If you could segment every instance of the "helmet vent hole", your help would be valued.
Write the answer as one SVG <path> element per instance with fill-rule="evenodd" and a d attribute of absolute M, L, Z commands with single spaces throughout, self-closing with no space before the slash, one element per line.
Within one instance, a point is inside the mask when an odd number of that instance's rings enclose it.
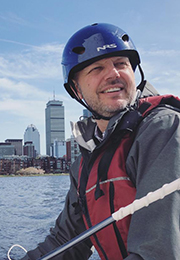
<path fill-rule="evenodd" d="M 124 42 L 128 42 L 129 40 L 129 36 L 126 34 L 125 33 L 122 37 L 122 39 Z"/>
<path fill-rule="evenodd" d="M 76 47 L 72 49 L 73 52 L 77 54 L 83 54 L 85 52 L 85 48 L 83 47 Z"/>

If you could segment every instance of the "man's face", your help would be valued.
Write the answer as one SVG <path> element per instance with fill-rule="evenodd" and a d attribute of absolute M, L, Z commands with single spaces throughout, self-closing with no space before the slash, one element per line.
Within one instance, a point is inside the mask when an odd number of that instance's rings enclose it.
<path fill-rule="evenodd" d="M 129 104 L 133 103 L 135 99 L 136 95 L 136 87 L 134 73 L 128 58 L 126 57 L 121 57 L 112 57 L 103 59 L 93 63 L 82 70 L 76 74 L 75 80 L 75 84 L 80 98 L 84 99 L 87 104 L 95 111 L 99 114 L 107 117 L 111 117 L 119 111 L 125 108 Z"/>

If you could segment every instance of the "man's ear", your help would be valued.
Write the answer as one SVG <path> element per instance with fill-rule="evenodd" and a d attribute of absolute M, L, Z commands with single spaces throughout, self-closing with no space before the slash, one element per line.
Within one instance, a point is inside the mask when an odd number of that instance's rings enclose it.
<path fill-rule="evenodd" d="M 73 82 L 78 95 L 80 99 L 83 99 L 81 92 L 81 90 L 76 80 L 72 79 Z"/>

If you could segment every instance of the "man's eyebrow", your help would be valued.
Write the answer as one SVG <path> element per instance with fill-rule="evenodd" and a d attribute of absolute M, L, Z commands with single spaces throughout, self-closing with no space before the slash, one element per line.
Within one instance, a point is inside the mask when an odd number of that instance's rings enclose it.
<path fill-rule="evenodd" d="M 129 58 L 125 56 L 120 56 L 122 57 L 117 57 L 117 61 L 119 59 L 128 59 L 129 61 Z"/>

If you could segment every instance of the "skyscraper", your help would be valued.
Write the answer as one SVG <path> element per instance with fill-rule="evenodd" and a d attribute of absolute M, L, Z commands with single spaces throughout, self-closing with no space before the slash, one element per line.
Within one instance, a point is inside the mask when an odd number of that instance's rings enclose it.
<path fill-rule="evenodd" d="M 31 124 L 32 125 L 29 125 L 25 131 L 24 136 L 24 145 L 27 142 L 32 142 L 34 144 L 35 150 L 36 155 L 39 155 L 40 153 L 40 135 L 35 125 Z"/>
<path fill-rule="evenodd" d="M 53 101 L 49 101 L 46 105 L 45 113 L 46 123 L 46 151 L 47 155 L 54 156 L 53 151 L 54 151 L 53 147 L 54 145 L 54 141 L 63 141 L 65 140 L 65 136 L 64 117 L 64 109 L 63 102 L 61 101 L 55 100 L 51 100 Z"/>

